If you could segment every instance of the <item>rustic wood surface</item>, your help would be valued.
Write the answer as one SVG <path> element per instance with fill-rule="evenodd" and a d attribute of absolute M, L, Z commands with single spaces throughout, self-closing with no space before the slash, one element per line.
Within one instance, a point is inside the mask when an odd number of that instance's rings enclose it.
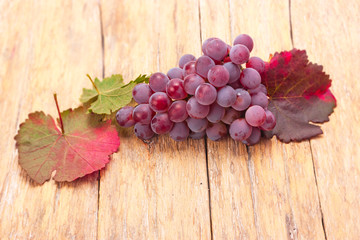
<path fill-rule="evenodd" d="M 202 0 L 166 1 L 116 0 L 44 1 L 0 0 L 0 130 L 0 239 L 360 239 L 360 86 L 357 75 L 360 68 L 360 4 L 358 0 L 338 1 L 334 0 L 304 1 L 296 0 L 268 1 L 256 0 L 230 1 Z M 323 124 L 323 135 L 307 142 L 285 144 L 275 139 L 263 140 L 256 146 L 246 147 L 227 138 L 218 142 L 203 140 L 175 143 L 166 136 L 157 137 L 148 144 L 136 139 L 130 130 L 122 131 L 120 149 L 105 169 L 70 183 L 56 183 L 51 180 L 40 186 L 32 182 L 18 164 L 18 156 L 13 139 L 20 125 L 30 112 L 40 110 L 55 116 L 56 110 L 52 98 L 53 92 L 57 92 L 62 110 L 78 106 L 82 87 L 91 87 L 85 75 L 102 77 L 121 72 L 128 81 L 141 73 L 164 72 L 177 65 L 177 61 L 182 54 L 191 53 L 197 56 L 201 55 L 201 41 L 216 35 L 230 44 L 238 33 L 249 33 L 255 41 L 253 54 L 267 59 L 269 54 L 294 47 L 307 50 L 310 60 L 321 64 L 333 80 L 332 89 L 339 103 L 328 123 Z"/>

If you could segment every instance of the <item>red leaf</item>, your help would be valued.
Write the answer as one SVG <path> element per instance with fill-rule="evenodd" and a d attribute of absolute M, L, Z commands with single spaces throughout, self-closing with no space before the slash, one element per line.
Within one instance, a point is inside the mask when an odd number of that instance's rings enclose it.
<path fill-rule="evenodd" d="M 323 133 L 320 127 L 309 122 L 321 123 L 329 120 L 328 116 L 332 113 L 337 101 L 329 89 L 331 82 L 329 75 L 325 74 L 322 66 L 309 62 L 305 51 L 294 49 L 292 50 L 274 54 L 269 63 L 266 64 L 266 69 L 262 75 L 262 79 L 263 83 L 267 88 L 270 101 L 268 108 L 275 115 L 277 123 L 275 127 L 272 131 L 265 133 L 269 137 L 275 135 L 284 142 L 299 141 L 313 137 Z"/>
<path fill-rule="evenodd" d="M 69 109 L 61 113 L 64 129 L 64 135 L 56 124 L 54 120 L 50 115 L 46 115 L 42 112 L 37 112 L 29 114 L 29 118 L 21 125 L 18 133 L 15 137 L 16 143 L 19 153 L 19 163 L 33 180 L 41 184 L 50 179 L 52 172 L 56 170 L 54 181 L 72 181 L 87 174 L 89 174 L 102 168 L 109 162 L 109 155 L 117 151 L 120 143 L 118 135 L 115 127 L 111 125 L 111 120 L 105 122 L 101 122 L 101 117 L 94 114 L 86 114 L 86 110 L 83 106 L 73 110 Z"/>

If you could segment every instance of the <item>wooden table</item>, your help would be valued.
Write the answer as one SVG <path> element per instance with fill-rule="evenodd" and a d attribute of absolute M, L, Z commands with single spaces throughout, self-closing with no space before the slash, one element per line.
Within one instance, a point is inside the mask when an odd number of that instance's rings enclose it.
<path fill-rule="evenodd" d="M 356 0 L 341 1 L 329 0 L 265 1 L 261 0 L 231 1 L 168 1 L 113 0 L 41 1 L 0 0 L 0 7 L 0 203 L 0 239 L 360 239 L 360 143 L 360 85 L 359 81 L 360 59 L 360 2 Z M 177 143 L 164 136 L 156 138 L 147 145 L 128 132 L 122 133 L 120 149 L 105 170 L 71 183 L 57 183 L 50 181 L 41 186 L 34 184 L 18 164 L 18 156 L 13 138 L 19 126 L 31 111 L 42 110 L 56 117 L 56 110 L 52 97 L 53 92 L 57 92 L 62 110 L 78 106 L 82 87 L 92 87 L 85 74 L 101 77 L 121 72 L 128 81 L 142 73 L 165 71 L 176 66 L 181 54 L 190 53 L 200 57 L 202 40 L 215 35 L 230 43 L 238 33 L 249 33 L 255 41 L 254 55 L 267 59 L 270 53 L 293 48 L 306 49 L 311 60 L 321 64 L 333 80 L 332 90 L 337 98 L 338 105 L 329 122 L 323 125 L 324 134 L 310 141 L 286 144 L 274 139 L 261 141 L 259 145 L 248 148 L 229 139 L 218 142 L 194 140 Z"/>

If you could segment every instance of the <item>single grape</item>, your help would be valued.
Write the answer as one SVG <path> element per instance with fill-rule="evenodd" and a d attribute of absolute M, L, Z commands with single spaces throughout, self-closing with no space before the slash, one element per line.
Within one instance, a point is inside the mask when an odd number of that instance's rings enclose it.
<path fill-rule="evenodd" d="M 152 110 L 149 105 L 150 104 L 140 104 L 134 108 L 133 113 L 133 120 L 137 123 L 146 124 L 150 124 L 151 120 L 155 113 Z"/>
<path fill-rule="evenodd" d="M 168 113 L 157 113 L 153 118 L 151 122 L 151 130 L 157 134 L 164 134 L 170 132 L 170 131 L 172 128 L 174 123 L 169 119 Z"/>
<path fill-rule="evenodd" d="M 261 132 L 259 128 L 255 127 L 253 127 L 252 130 L 251 134 L 247 139 L 242 141 L 244 144 L 248 145 L 252 146 L 250 145 L 254 145 L 256 144 L 260 141 L 261 137 Z"/>
<path fill-rule="evenodd" d="M 225 113 L 225 109 L 226 108 L 222 107 L 215 102 L 210 106 L 210 110 L 208 115 L 207 118 L 209 122 L 215 123 L 220 122 L 223 117 L 224 117 Z"/>
<path fill-rule="evenodd" d="M 208 72 L 215 64 L 213 60 L 209 57 L 204 55 L 200 57 L 196 60 L 195 67 L 195 69 L 196 73 L 202 77 L 206 78 L 208 74 Z"/>
<path fill-rule="evenodd" d="M 130 127 L 134 125 L 135 123 L 132 116 L 133 110 L 134 108 L 130 106 L 126 106 L 122 108 L 116 113 L 116 119 L 118 123 L 121 127 Z"/>
<path fill-rule="evenodd" d="M 241 64 L 246 63 L 249 59 L 250 53 L 248 49 L 245 45 L 239 44 L 237 45 L 236 45 L 231 48 L 230 55 L 229 54 L 231 61 L 235 64 Z"/>
<path fill-rule="evenodd" d="M 183 68 L 183 77 L 185 78 L 187 75 L 194 74 L 196 73 L 195 66 L 196 61 L 195 63 L 195 61 L 191 61 L 187 63 L 186 63 Z"/>
<path fill-rule="evenodd" d="M 235 103 L 236 99 L 236 93 L 234 89 L 230 86 L 225 86 L 218 90 L 217 98 L 217 102 L 220 106 L 225 107 L 229 107 Z"/>
<path fill-rule="evenodd" d="M 255 105 L 248 108 L 245 113 L 245 119 L 248 124 L 252 126 L 257 127 L 261 126 L 265 121 L 266 119 L 266 115 L 265 111 L 261 106 Z"/>
<path fill-rule="evenodd" d="M 205 55 L 207 54 L 206 49 L 207 51 L 207 44 L 211 41 L 215 39 L 218 39 L 213 37 L 211 38 L 209 38 L 204 41 L 202 45 L 202 50 Z"/>
<path fill-rule="evenodd" d="M 154 132 L 152 130 L 150 126 L 150 124 L 146 124 L 136 123 L 134 127 L 134 132 L 136 136 L 140 139 L 144 140 L 148 140 L 152 138 L 154 136 Z"/>
<path fill-rule="evenodd" d="M 220 122 L 218 123 L 209 123 L 209 125 L 206 130 L 206 134 L 209 139 L 213 141 L 215 141 L 219 140 L 227 135 L 227 128 L 225 124 Z"/>
<path fill-rule="evenodd" d="M 183 79 L 183 69 L 177 67 L 173 67 L 175 68 L 171 68 L 167 73 L 167 77 L 168 75 L 169 79 L 180 78 L 178 79 Z"/>
<path fill-rule="evenodd" d="M 187 112 L 190 117 L 198 119 L 204 118 L 208 115 L 210 108 L 210 106 L 206 105 L 202 105 L 199 103 L 197 101 L 195 97 L 191 97 L 188 101 L 186 107 Z"/>
<path fill-rule="evenodd" d="M 249 93 L 245 90 L 241 88 L 237 88 L 239 89 L 235 89 L 236 95 L 236 100 L 232 107 L 233 108 L 238 111 L 242 111 L 247 109 L 250 106 L 252 98 L 251 97 Z"/>
<path fill-rule="evenodd" d="M 198 140 L 204 138 L 204 137 L 206 133 L 205 129 L 204 131 L 200 132 L 190 132 L 189 137 L 193 139 Z"/>
<path fill-rule="evenodd" d="M 215 38 L 211 40 L 207 42 L 207 43 L 204 47 L 204 54 L 217 61 L 221 61 L 227 54 L 227 47 L 226 43 L 221 40 L 222 39 Z"/>
<path fill-rule="evenodd" d="M 186 121 L 189 128 L 192 132 L 201 132 L 205 130 L 208 124 L 208 122 L 206 118 L 200 119 L 196 119 L 189 117 Z"/>
<path fill-rule="evenodd" d="M 156 92 L 150 97 L 149 102 L 149 104 L 151 109 L 156 112 L 166 112 L 168 109 L 171 103 L 171 101 L 165 92 Z"/>
<path fill-rule="evenodd" d="M 228 62 L 223 65 L 228 71 L 229 73 L 229 81 L 227 82 L 232 83 L 236 81 L 239 80 L 241 72 L 239 66 L 231 62 Z"/>
<path fill-rule="evenodd" d="M 252 39 L 249 35 L 245 34 L 241 34 L 237 36 L 234 41 L 233 45 L 241 44 L 246 46 L 248 48 L 249 52 L 251 52 L 253 48 L 253 46 L 254 44 Z"/>
<path fill-rule="evenodd" d="M 244 120 L 246 119 L 235 119 L 231 124 L 229 129 L 229 133 L 232 139 L 236 140 L 237 141 L 242 141 L 246 139 L 250 136 L 252 131 L 252 127 Z"/>
<path fill-rule="evenodd" d="M 255 69 L 251 68 L 247 68 L 243 70 L 240 76 L 240 81 L 242 85 L 246 88 L 252 89 L 256 88 L 260 85 L 261 81 L 261 77 L 260 75 Z"/>
<path fill-rule="evenodd" d="M 182 56 L 179 61 L 179 66 L 182 70 L 184 68 L 185 64 L 186 64 L 191 61 L 196 61 L 196 57 L 191 54 L 186 54 Z"/>
<path fill-rule="evenodd" d="M 261 74 L 265 69 L 265 65 L 264 61 L 260 58 L 255 56 L 251 57 L 250 57 L 249 61 L 246 64 L 246 68 L 252 68 L 256 70 Z"/>
<path fill-rule="evenodd" d="M 215 102 L 217 97 L 217 91 L 215 87 L 208 83 L 201 83 L 197 88 L 195 92 L 195 97 L 198 102 L 203 105 L 209 105 Z"/>
<path fill-rule="evenodd" d="M 144 83 L 139 83 L 141 84 L 137 84 L 133 89 L 132 94 L 133 98 L 136 102 L 140 104 L 145 103 L 149 103 L 149 99 L 153 92 L 148 84 Z"/>
<path fill-rule="evenodd" d="M 267 108 L 267 107 L 269 103 L 267 96 L 262 92 L 258 92 L 260 93 L 257 93 L 251 96 L 251 105 L 258 105 L 264 108 L 264 109 Z"/>
<path fill-rule="evenodd" d="M 174 122 L 182 122 L 186 120 L 188 116 L 187 109 L 186 111 L 186 106 L 187 102 L 183 100 L 178 100 L 180 101 L 174 101 L 171 105 L 168 110 L 169 119 Z"/>
<path fill-rule="evenodd" d="M 166 90 L 166 86 L 169 81 L 169 78 L 164 74 L 160 72 L 155 72 L 157 73 L 152 74 L 149 79 L 149 84 L 151 89 L 155 92 L 165 92 Z"/>
<path fill-rule="evenodd" d="M 271 111 L 267 110 L 265 110 L 266 118 L 265 122 L 260 126 L 261 129 L 267 131 L 269 131 L 273 129 L 276 125 L 276 121 L 275 117 Z"/>
<path fill-rule="evenodd" d="M 228 71 L 224 66 L 220 65 L 215 65 L 209 70 L 207 76 L 208 80 L 213 86 L 218 87 L 222 87 L 226 85 L 229 81 L 229 78 L 230 76 Z"/>
<path fill-rule="evenodd" d="M 178 78 L 172 78 L 168 83 L 166 88 L 166 92 L 169 97 L 176 100 L 180 100 L 186 98 L 187 96 L 187 94 L 184 87 L 184 81 Z"/>
<path fill-rule="evenodd" d="M 248 93 L 249 91 L 250 95 L 257 94 L 259 92 L 263 92 L 266 96 L 267 94 L 267 90 L 265 86 L 266 85 L 260 84 L 258 87 L 254 88 L 248 89 Z"/>
<path fill-rule="evenodd" d="M 171 131 L 170 131 L 169 135 L 173 140 L 178 141 L 183 141 L 187 139 L 189 135 L 189 129 L 187 125 L 183 122 L 178 122 L 180 123 L 175 123 Z"/>
<path fill-rule="evenodd" d="M 228 125 L 229 125 L 235 120 L 241 117 L 242 113 L 243 112 L 236 111 L 235 109 L 231 108 L 227 108 L 225 112 L 225 114 L 223 118 L 220 120 L 224 123 Z"/>
<path fill-rule="evenodd" d="M 194 95 L 197 88 L 197 87 L 203 83 L 205 83 L 205 80 L 203 78 L 196 74 L 191 74 L 187 76 L 186 76 L 184 80 L 184 88 L 187 94 Z"/>

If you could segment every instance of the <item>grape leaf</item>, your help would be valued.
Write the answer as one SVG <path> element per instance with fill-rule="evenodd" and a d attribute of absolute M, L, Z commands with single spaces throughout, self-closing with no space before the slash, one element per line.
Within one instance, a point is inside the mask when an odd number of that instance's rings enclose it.
<path fill-rule="evenodd" d="M 144 82 L 148 82 L 149 78 L 145 75 L 141 75 L 134 80 L 125 85 L 123 81 L 123 77 L 119 74 L 106 78 L 101 81 L 96 77 L 93 83 L 94 87 L 91 89 L 84 89 L 80 100 L 83 104 L 90 101 L 92 102 L 88 110 L 97 114 L 106 114 L 108 115 L 125 106 L 131 102 L 132 96 L 132 90 L 136 84 Z"/>
<path fill-rule="evenodd" d="M 94 114 L 86 114 L 86 108 L 80 107 L 73 110 L 69 109 L 61 113 L 62 122 L 58 120 L 59 128 L 52 117 L 41 112 L 30 113 L 27 120 L 21 124 L 18 134 L 15 137 L 16 143 L 19 153 L 19 163 L 34 181 L 41 184 L 50 179 L 52 172 L 56 171 L 54 178 L 55 181 L 72 181 L 78 178 L 103 168 L 110 160 L 109 155 L 117 151 L 120 144 L 118 134 L 115 127 L 111 124 L 111 120 L 105 122 L 101 121 L 101 116 Z M 63 126 L 63 134 L 60 126 Z"/>
<path fill-rule="evenodd" d="M 329 120 L 329 116 L 333 111 L 336 106 L 336 100 L 329 89 L 331 82 L 329 75 L 323 72 L 323 67 L 319 65 L 309 62 L 306 51 L 294 49 L 293 50 L 276 53 L 266 65 L 266 69 L 262 75 L 262 82 L 267 88 L 270 101 L 268 108 L 275 115 L 277 123 L 273 130 L 265 133 L 266 137 L 271 137 L 275 135 L 284 142 L 299 141 L 313 137 L 323 133 L 320 126 L 311 123 L 321 123 Z"/>

